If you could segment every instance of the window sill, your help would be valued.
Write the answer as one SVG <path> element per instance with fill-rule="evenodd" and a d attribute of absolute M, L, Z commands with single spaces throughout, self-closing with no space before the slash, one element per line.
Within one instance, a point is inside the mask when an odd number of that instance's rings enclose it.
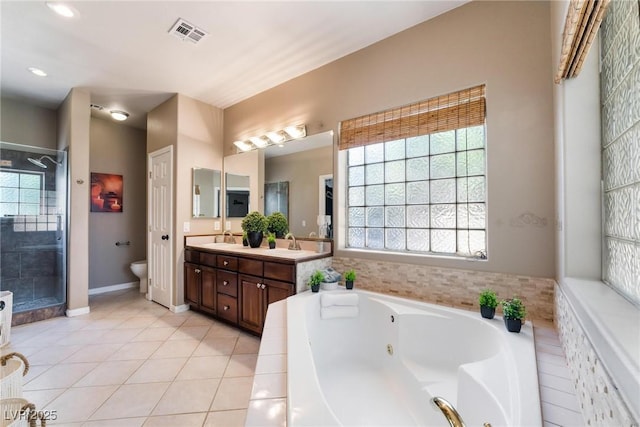
<path fill-rule="evenodd" d="M 640 394 L 640 335 L 639 331 L 640 319 L 640 309 L 627 300 L 610 287 L 600 281 L 569 278 L 564 278 L 560 284 L 560 288 L 574 312 L 585 334 L 588 338 L 626 402 L 630 410 L 636 418 L 640 418 L 640 402 L 637 398 Z"/>

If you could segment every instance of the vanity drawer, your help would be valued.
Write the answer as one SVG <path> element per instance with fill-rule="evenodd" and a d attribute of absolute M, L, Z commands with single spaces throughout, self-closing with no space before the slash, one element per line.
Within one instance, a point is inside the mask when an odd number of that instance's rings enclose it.
<path fill-rule="evenodd" d="M 189 262 L 191 263 L 198 264 L 199 262 L 199 256 L 200 252 L 192 250 L 187 249 L 184 253 L 185 262 Z"/>
<path fill-rule="evenodd" d="M 228 270 L 237 271 L 238 263 L 238 258 L 236 257 L 224 255 L 218 255 L 217 258 L 217 266 L 218 268 L 222 268 Z"/>
<path fill-rule="evenodd" d="M 234 323 L 237 323 L 238 319 L 238 312 L 237 299 L 230 296 L 224 294 L 218 293 L 217 298 L 217 315 L 222 318 Z"/>
<path fill-rule="evenodd" d="M 216 265 L 216 255 L 214 254 L 209 253 L 205 252 L 200 252 L 199 259 L 199 263 L 202 265 L 210 266 L 211 267 L 215 267 Z"/>
<path fill-rule="evenodd" d="M 225 294 L 233 297 L 237 297 L 237 274 L 227 271 L 217 270 L 216 282 L 217 292 Z"/>
<path fill-rule="evenodd" d="M 240 273 L 245 274 L 262 277 L 263 275 L 263 261 L 259 260 L 244 258 L 239 258 L 238 265 L 238 270 Z"/>
<path fill-rule="evenodd" d="M 285 264 L 270 262 L 264 262 L 264 277 L 266 278 L 279 280 L 289 282 L 295 282 L 295 265 L 289 264 Z"/>

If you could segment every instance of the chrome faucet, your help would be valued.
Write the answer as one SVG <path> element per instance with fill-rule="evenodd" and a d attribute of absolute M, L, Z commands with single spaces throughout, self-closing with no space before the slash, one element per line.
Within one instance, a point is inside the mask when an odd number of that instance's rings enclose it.
<path fill-rule="evenodd" d="M 291 233 L 287 233 L 285 236 L 285 240 L 291 238 L 293 241 L 289 244 L 288 249 L 291 250 L 301 250 L 300 244 L 296 242 L 295 236 Z"/>
<path fill-rule="evenodd" d="M 317 235 L 318 234 L 314 231 L 310 232 L 309 235 L 310 239 L 312 237 L 316 237 Z"/>
<path fill-rule="evenodd" d="M 226 230 L 223 232 L 224 242 L 225 243 L 234 244 L 236 243 L 235 238 L 234 239 L 232 232 L 231 234 L 231 230 Z M 227 236 L 226 234 L 228 233 L 229 235 Z"/>

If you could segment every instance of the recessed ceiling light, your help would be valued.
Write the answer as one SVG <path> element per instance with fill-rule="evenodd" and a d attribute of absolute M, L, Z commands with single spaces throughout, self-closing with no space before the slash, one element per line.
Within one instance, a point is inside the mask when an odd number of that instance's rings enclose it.
<path fill-rule="evenodd" d="M 47 73 L 40 69 L 35 67 L 29 67 L 28 70 L 35 75 L 41 77 L 46 77 L 47 75 Z"/>
<path fill-rule="evenodd" d="M 76 15 L 76 11 L 71 7 L 63 3 L 55 2 L 46 2 L 46 5 L 57 14 L 66 18 L 71 18 Z"/>
<path fill-rule="evenodd" d="M 110 110 L 110 113 L 113 119 L 118 121 L 122 121 L 126 120 L 129 116 L 130 115 L 126 112 L 119 110 Z"/>

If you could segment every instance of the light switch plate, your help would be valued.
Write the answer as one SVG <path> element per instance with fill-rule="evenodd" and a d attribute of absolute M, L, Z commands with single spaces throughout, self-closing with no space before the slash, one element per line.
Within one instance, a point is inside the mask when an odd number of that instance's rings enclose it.
<path fill-rule="evenodd" d="M 306 227 L 306 220 L 302 220 L 302 227 Z"/>
<path fill-rule="evenodd" d="M 183 232 L 190 232 L 190 222 L 187 221 L 183 223 Z"/>
<path fill-rule="evenodd" d="M 231 230 L 231 223 L 230 221 L 226 221 L 225 224 L 225 230 Z"/>
<path fill-rule="evenodd" d="M 219 231 L 221 227 L 221 225 L 220 221 L 214 221 L 214 229 L 215 231 Z"/>

